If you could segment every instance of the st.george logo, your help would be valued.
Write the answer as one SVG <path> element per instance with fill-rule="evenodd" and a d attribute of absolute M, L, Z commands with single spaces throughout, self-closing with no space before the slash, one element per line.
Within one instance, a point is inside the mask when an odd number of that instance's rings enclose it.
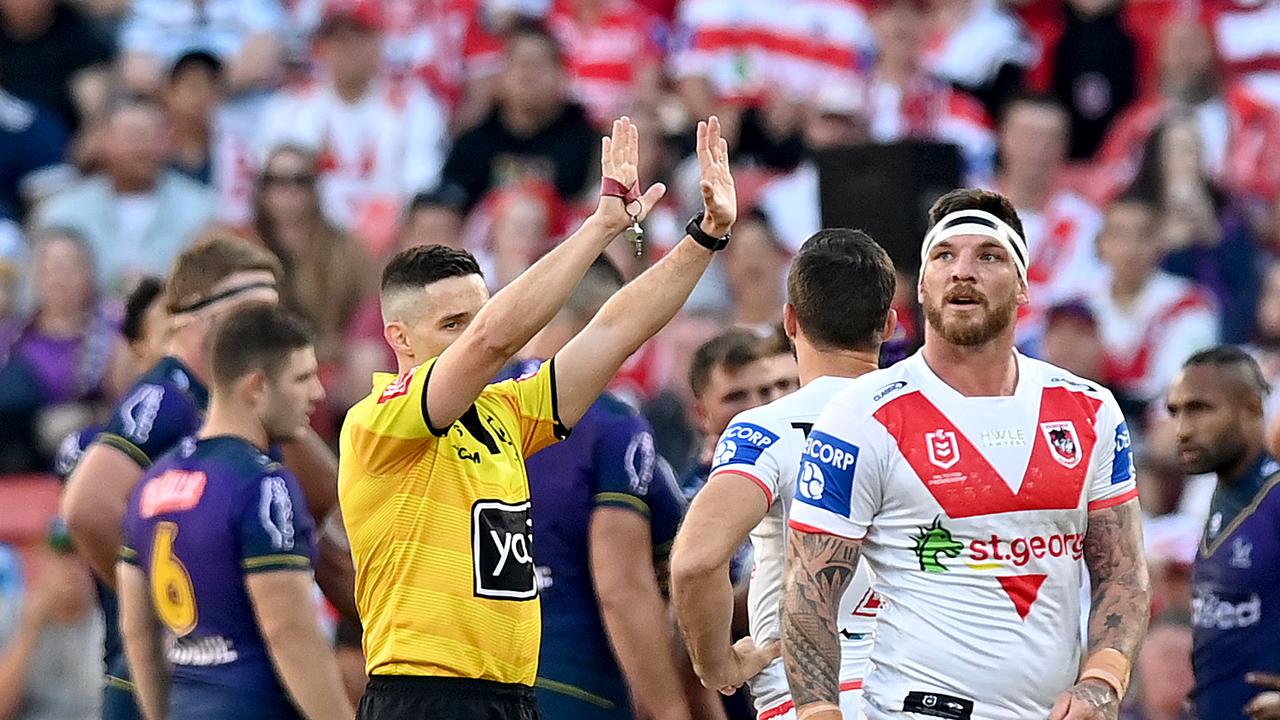
<path fill-rule="evenodd" d="M 925 435 L 928 458 L 932 464 L 943 469 L 948 469 L 956 465 L 960 458 L 959 446 L 954 432 L 939 429 Z"/>
<path fill-rule="evenodd" d="M 1042 422 L 1040 426 L 1053 458 L 1064 467 L 1073 468 L 1079 464 L 1083 456 L 1080 442 L 1073 423 L 1070 421 Z"/>

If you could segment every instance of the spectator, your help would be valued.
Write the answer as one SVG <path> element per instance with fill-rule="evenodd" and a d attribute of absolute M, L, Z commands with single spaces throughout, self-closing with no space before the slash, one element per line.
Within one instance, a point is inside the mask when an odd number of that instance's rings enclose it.
<path fill-rule="evenodd" d="M 148 93 L 160 87 L 164 68 L 169 67 L 183 54 L 196 49 L 207 50 L 226 64 L 228 83 L 233 92 L 270 86 L 282 78 L 282 46 L 279 36 L 285 25 L 286 18 L 277 0 L 134 0 L 129 16 L 122 29 L 120 39 L 123 54 L 120 60 L 120 76 L 125 86 L 133 92 Z"/>
<path fill-rule="evenodd" d="M 934 39 L 926 56 L 926 67 L 936 76 L 977 97 L 991 117 L 1000 117 L 1003 103 L 1020 89 L 1027 68 L 1035 60 L 1036 50 L 1019 21 L 995 0 L 938 0 L 933 7 Z"/>
<path fill-rule="evenodd" d="M 870 22 L 877 41 L 877 55 L 868 80 L 868 107 L 871 137 L 876 142 L 888 143 L 908 138 L 953 143 L 961 149 L 969 175 L 982 179 L 989 178 L 993 169 L 995 140 L 989 115 L 973 96 L 955 89 L 926 70 L 924 53 L 928 27 L 927 7 L 922 0 L 877 0 Z"/>
<path fill-rule="evenodd" d="M 22 100 L 0 89 L 0 218 L 20 221 L 25 216 L 27 209 L 49 193 L 67 184 L 74 176 L 74 169 L 65 162 L 66 151 L 69 138 L 67 131 L 61 120 L 50 110 Z"/>
<path fill-rule="evenodd" d="M 124 317 L 121 327 L 121 332 L 131 354 L 130 371 L 125 379 L 125 383 L 131 383 L 144 372 L 156 364 L 165 355 L 170 317 L 163 301 L 164 280 L 156 276 L 144 276 L 126 298 Z"/>
<path fill-rule="evenodd" d="M 1194 116 L 1180 114 L 1170 116 L 1148 137 L 1141 168 L 1134 184 L 1135 192 L 1153 201 L 1159 209 L 1161 246 L 1166 254 L 1162 265 L 1168 272 L 1196 281 L 1211 291 L 1222 310 L 1222 337 L 1225 342 L 1240 343 L 1249 339 L 1260 288 L 1259 258 L 1244 211 L 1203 170 L 1200 138 Z"/>
<path fill-rule="evenodd" d="M 1029 254 L 1028 280 L 1031 302 L 1019 313 L 1018 340 L 1020 345 L 1034 351 L 1043 333 L 1044 311 L 1051 306 L 1072 300 L 1083 294 L 1102 268 L 1095 251 L 1095 239 L 1103 221 L 1098 210 L 1065 186 L 1064 165 L 1068 141 L 1069 119 L 1063 107 L 1049 96 L 1025 95 L 1012 99 L 1006 107 L 1000 129 L 1000 164 L 995 185 L 1013 202 L 1023 223 Z"/>
<path fill-rule="evenodd" d="M 443 245 L 463 250 L 462 237 L 465 201 L 463 191 L 453 186 L 443 186 L 432 191 L 417 194 L 410 203 L 401 226 L 397 250 L 401 250 L 418 245 Z"/>
<path fill-rule="evenodd" d="M 1274 387 L 1280 386 L 1280 263 L 1273 260 L 1267 267 L 1263 274 L 1262 286 L 1255 315 L 1255 325 L 1248 349 L 1258 362 L 1267 381 Z M 1280 393 L 1272 392 L 1268 398 L 1265 410 L 1270 423 L 1280 417 Z"/>
<path fill-rule="evenodd" d="M 659 45 L 660 21 L 631 0 L 555 0 L 547 20 L 549 30 L 554 34 L 564 50 L 570 91 L 577 101 L 583 104 L 596 127 L 605 128 L 618 116 L 629 113 L 634 106 L 656 106 L 661 94 L 663 48 Z"/>
<path fill-rule="evenodd" d="M 799 370 L 794 348 L 791 340 L 787 335 L 781 322 L 769 329 L 762 341 L 762 353 L 774 390 L 774 398 L 790 394 L 800 388 Z"/>
<path fill-rule="evenodd" d="M 493 192 L 473 215 L 473 231 L 477 236 L 472 245 L 476 246 L 476 255 L 492 291 L 496 292 L 529 268 L 537 259 L 551 247 L 553 237 L 557 236 L 559 202 L 551 188 L 540 182 L 530 182 L 504 188 Z"/>
<path fill-rule="evenodd" d="M 208 190 L 171 170 L 166 170 L 166 140 L 169 129 L 163 110 L 151 101 L 136 98 L 122 101 L 110 111 L 105 128 L 103 170 L 46 199 L 34 212 L 34 225 L 39 228 L 59 227 L 75 230 L 85 237 L 97 264 L 99 284 L 108 294 L 118 294 L 140 274 L 164 274 L 191 237 L 213 218 L 214 202 Z"/>
<path fill-rule="evenodd" d="M 1227 192 L 1272 200 L 1280 189 L 1280 155 L 1269 150 L 1280 145 L 1280 117 L 1238 83 L 1224 81 L 1219 72 L 1208 30 L 1195 19 L 1174 19 L 1165 27 L 1160 48 L 1160 86 L 1158 92 L 1134 104 L 1116 119 L 1098 156 L 1099 166 L 1090 188 L 1097 201 L 1102 203 L 1130 185 L 1140 166 L 1140 154 L 1147 138 L 1171 110 L 1180 109 L 1195 116 L 1199 130 L 1204 170 Z"/>
<path fill-rule="evenodd" d="M 281 262 L 284 268 L 281 298 L 283 305 L 307 319 L 314 336 L 314 346 L 325 386 L 336 390 L 335 383 L 342 382 L 351 392 L 338 392 L 333 402 L 342 403 L 354 392 L 357 399 L 364 391 L 368 378 L 345 378 L 341 370 L 344 358 L 344 345 L 358 310 L 373 294 L 376 286 L 372 264 L 358 241 L 334 225 L 325 217 L 317 189 L 317 165 L 315 156 L 301 147 L 286 145 L 277 148 L 269 155 L 259 180 L 255 212 L 255 230 L 263 243 Z M 336 404 L 330 408 L 339 413 Z"/>
<path fill-rule="evenodd" d="M 5 441 L 26 447 L 37 468 L 47 468 L 58 441 L 74 428 L 87 424 L 97 404 L 117 395 L 128 379 L 128 355 L 122 338 L 100 304 L 94 283 L 92 255 L 83 240 L 69 231 L 48 231 L 36 240 L 32 266 L 34 309 L 28 320 L 0 331 L 0 354 L 6 359 L 0 372 L 22 401 L 8 410 L 24 421 L 7 422 L 1 435 Z"/>
<path fill-rule="evenodd" d="M 38 555 L 41 571 L 22 599 L 21 613 L 16 624 L 0 626 L 0 717 L 12 720 L 96 720 L 99 716 L 100 663 L 93 650 L 101 640 L 102 621 L 95 610 L 91 574 L 72 549 L 63 524 L 56 520 L 47 546 Z"/>
<path fill-rule="evenodd" d="M 84 119 L 96 116 L 105 104 L 110 85 L 109 63 L 114 49 L 95 34 L 91 24 L 73 4 L 62 0 L 6 0 L 0 3 L 0 86 L 17 97 L 54 110 L 66 127 L 76 130 Z"/>
<path fill-rule="evenodd" d="M 1083 378 L 1101 382 L 1105 378 L 1104 369 L 1105 354 L 1096 317 L 1084 302 L 1074 301 L 1049 307 L 1044 316 L 1044 332 L 1041 347 L 1042 359 Z"/>
<path fill-rule="evenodd" d="M 861 5 L 841 0 L 803 0 L 781 3 L 770 0 L 683 0 L 678 9 L 675 49 L 671 56 L 670 70 L 677 83 L 686 111 L 695 118 L 719 111 L 722 118 L 733 115 L 725 108 L 765 104 L 769 101 L 810 102 L 829 84 L 853 84 L 862 59 L 874 45 Z"/>
<path fill-rule="evenodd" d="M 1070 142 L 1069 157 L 1074 160 L 1088 160 L 1096 153 L 1113 121 L 1135 98 L 1137 93 L 1137 46 L 1121 20 L 1122 0 L 1069 0 L 1064 5 L 1065 28 L 1053 51 L 1051 91 L 1070 114 Z"/>
<path fill-rule="evenodd" d="M 1217 341 L 1218 315 L 1206 292 L 1191 282 L 1158 269 L 1161 251 L 1157 234 L 1157 210 L 1150 202 L 1131 195 L 1114 200 L 1106 212 L 1104 225 L 1098 239 L 1099 252 L 1108 270 L 1087 298 L 1098 321 L 1107 355 L 1107 380 L 1128 414 L 1141 412 L 1140 407 L 1164 394 L 1186 359 L 1196 351 Z"/>
<path fill-rule="evenodd" d="M 1234 0 L 1220 2 L 1206 2 L 1201 5 L 1202 14 L 1206 16 L 1214 32 L 1214 38 L 1225 73 L 1229 79 L 1241 82 L 1250 92 L 1276 109 L 1280 109 L 1280 35 L 1274 31 L 1280 24 L 1280 4 L 1272 2 L 1245 2 Z"/>
<path fill-rule="evenodd" d="M 444 110 L 416 79 L 392 80 L 383 72 L 380 59 L 382 17 L 378 4 L 366 0 L 356 3 L 335 4 L 328 12 L 318 34 L 318 48 L 325 72 L 322 80 L 305 88 L 279 97 L 269 112 L 260 139 L 266 149 L 287 143 L 304 146 L 320 156 L 321 196 L 334 221 L 349 229 L 357 228 L 382 211 L 393 215 L 412 194 L 436 186 L 443 157 L 446 125 Z"/>
<path fill-rule="evenodd" d="M 565 63 L 557 41 L 545 31 L 533 25 L 521 25 L 511 32 L 507 41 L 506 63 L 496 107 L 479 126 L 461 135 L 450 152 L 443 171 L 444 182 L 455 185 L 465 192 L 468 211 L 482 200 L 487 191 L 499 186 L 533 180 L 540 180 L 551 184 L 563 199 L 575 198 L 586 189 L 598 139 L 581 106 L 565 100 Z"/>
<path fill-rule="evenodd" d="M 202 50 L 184 53 L 172 66 L 163 96 L 165 105 L 174 128 L 174 149 L 173 168 L 198 182 L 207 185 L 213 182 L 212 159 L 215 114 L 226 90 L 224 66 L 217 56 Z"/>
<path fill-rule="evenodd" d="M 1136 664 L 1136 705 L 1120 715 L 1127 720 L 1194 720 L 1189 710 L 1187 698 L 1194 684 L 1191 666 L 1192 630 L 1187 621 L 1176 615 L 1157 620 L 1149 630 Z"/>
<path fill-rule="evenodd" d="M 734 241 L 724 254 L 723 266 L 730 298 L 734 324 L 770 332 L 782 320 L 782 308 L 785 301 L 784 284 L 790 255 L 774 234 L 767 218 L 760 211 L 752 211 L 741 219 L 735 228 Z"/>

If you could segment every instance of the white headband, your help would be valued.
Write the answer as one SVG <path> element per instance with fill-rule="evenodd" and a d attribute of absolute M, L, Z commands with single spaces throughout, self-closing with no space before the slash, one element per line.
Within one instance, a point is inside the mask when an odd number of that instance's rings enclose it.
<path fill-rule="evenodd" d="M 1002 244 L 1012 255 L 1020 277 L 1025 283 L 1027 279 L 1028 266 L 1026 242 L 1012 227 L 995 215 L 978 209 L 966 209 L 953 212 L 945 216 L 935 224 L 925 237 L 921 252 L 921 266 L 927 263 L 929 254 L 933 247 L 944 240 L 963 235 L 979 235 L 993 238 Z"/>

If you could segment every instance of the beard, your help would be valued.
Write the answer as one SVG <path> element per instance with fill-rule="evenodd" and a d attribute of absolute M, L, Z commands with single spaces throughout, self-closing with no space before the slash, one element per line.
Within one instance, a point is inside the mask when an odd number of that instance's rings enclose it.
<path fill-rule="evenodd" d="M 957 287 L 948 292 L 939 300 L 925 296 L 925 313 L 928 324 L 948 342 L 961 347 L 973 347 L 983 345 L 998 337 L 1013 324 L 1017 313 L 1017 298 L 1012 296 L 999 306 L 992 308 L 988 298 L 973 288 Z M 947 320 L 944 316 L 945 305 L 956 294 L 979 298 L 983 311 L 978 318 Z"/>

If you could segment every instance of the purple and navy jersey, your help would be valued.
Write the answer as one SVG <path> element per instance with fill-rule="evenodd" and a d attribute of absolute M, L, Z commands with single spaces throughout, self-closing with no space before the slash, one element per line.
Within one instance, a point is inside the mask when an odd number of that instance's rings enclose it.
<path fill-rule="evenodd" d="M 172 357 L 165 357 L 140 378 L 117 405 L 107 425 L 94 441 L 116 448 L 130 457 L 145 470 L 160 456 L 174 448 L 180 440 L 194 434 L 201 426 L 208 403 L 208 390 L 180 361 Z"/>
<path fill-rule="evenodd" d="M 1244 720 L 1243 707 L 1263 689 L 1244 682 L 1246 672 L 1280 673 L 1280 462 L 1263 454 L 1247 476 L 1229 486 L 1219 482 L 1212 500 L 1209 518 L 1193 570 L 1193 617 L 1194 631 L 1193 666 L 1196 680 L 1193 696 L 1200 720 Z"/>
<path fill-rule="evenodd" d="M 530 486 L 534 554 L 542 603 L 543 632 L 537 685 L 543 691 L 580 693 L 594 695 L 598 709 L 608 702 L 624 712 L 630 712 L 626 688 L 607 639 L 591 576 L 588 542 L 591 513 L 597 507 L 623 508 L 648 520 L 659 584 L 665 592 L 671 546 L 686 507 L 671 470 L 656 452 L 652 431 L 647 421 L 625 403 L 606 392 L 588 409 L 568 438 L 529 457 L 526 461 Z M 517 377 L 523 368 L 519 363 L 506 373 Z"/>
<path fill-rule="evenodd" d="M 296 480 L 283 466 L 242 438 L 221 436 L 198 440 L 191 438 L 153 464 L 135 489 L 126 515 L 121 560 L 138 565 L 146 575 L 156 613 L 172 640 L 166 653 L 173 666 L 173 704 L 184 694 L 182 689 L 221 692 L 240 700 L 260 703 L 261 717 L 278 717 L 279 708 L 291 707 L 270 660 L 244 581 L 252 573 L 288 570 L 311 570 L 314 547 L 314 524 Z M 193 717 L 189 709 L 174 712 L 175 717 Z"/>

